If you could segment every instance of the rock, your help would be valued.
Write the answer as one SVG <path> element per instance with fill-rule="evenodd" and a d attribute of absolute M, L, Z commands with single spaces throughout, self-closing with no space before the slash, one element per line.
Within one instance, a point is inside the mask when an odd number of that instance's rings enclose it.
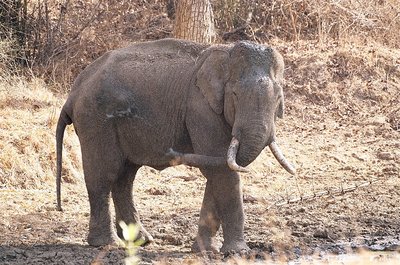
<path fill-rule="evenodd" d="M 389 152 L 383 151 L 377 153 L 377 157 L 382 160 L 393 160 L 395 159 L 395 155 Z"/>
<path fill-rule="evenodd" d="M 147 194 L 154 195 L 167 195 L 168 193 L 165 189 L 161 189 L 154 187 L 151 188 L 147 190 L 146 191 Z"/>
<path fill-rule="evenodd" d="M 244 194 L 243 197 L 243 202 L 246 203 L 256 203 L 258 202 L 258 198 L 255 197 L 249 194 Z"/>
<path fill-rule="evenodd" d="M 377 126 L 382 125 L 387 123 L 386 119 L 388 119 L 384 116 L 383 116 L 377 115 L 379 116 L 375 116 L 367 119 L 366 124 L 371 125 Z"/>
<path fill-rule="evenodd" d="M 296 231 L 292 231 L 292 233 L 290 233 L 294 236 L 299 237 L 305 237 L 306 236 L 305 233 Z"/>
<path fill-rule="evenodd" d="M 330 238 L 327 230 L 325 229 L 323 230 L 316 230 L 313 235 L 313 237 L 318 238 L 324 239 L 328 239 Z"/>
<path fill-rule="evenodd" d="M 367 156 L 365 154 L 361 154 L 361 155 L 356 153 L 352 153 L 352 157 L 353 157 L 359 160 L 360 161 L 364 162 L 368 160 Z"/>
<path fill-rule="evenodd" d="M 302 213 L 306 212 L 306 209 L 303 207 L 299 208 L 298 211 L 300 213 Z"/>

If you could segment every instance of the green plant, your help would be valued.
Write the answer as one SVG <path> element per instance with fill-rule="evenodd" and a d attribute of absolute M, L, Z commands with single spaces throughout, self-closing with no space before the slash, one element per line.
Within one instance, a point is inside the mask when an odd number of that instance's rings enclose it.
<path fill-rule="evenodd" d="M 127 225 L 125 222 L 121 221 L 119 224 L 121 228 L 122 228 L 124 241 L 123 240 L 125 251 L 126 249 L 127 256 L 125 259 L 125 263 L 128 265 L 134 265 L 139 264 L 140 259 L 137 254 L 138 247 L 142 245 L 145 242 L 141 239 L 136 240 L 140 230 L 140 227 L 136 224 L 131 223 Z"/>

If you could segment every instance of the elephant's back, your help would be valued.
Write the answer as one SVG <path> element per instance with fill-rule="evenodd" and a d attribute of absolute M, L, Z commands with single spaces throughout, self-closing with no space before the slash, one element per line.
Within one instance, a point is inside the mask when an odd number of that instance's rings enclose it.
<path fill-rule="evenodd" d="M 201 49 L 195 43 L 171 40 L 164 40 L 151 42 L 141 43 L 108 52 L 87 67 L 77 78 L 70 95 L 70 100 L 74 123 L 88 123 L 96 120 L 100 123 L 108 123 L 112 121 L 120 121 L 129 120 L 129 124 L 137 126 L 143 123 L 147 126 L 143 121 L 154 123 L 151 127 L 158 127 L 165 131 L 172 131 L 171 126 L 182 123 L 185 116 L 187 92 L 190 88 L 198 54 Z"/>
<path fill-rule="evenodd" d="M 198 57 L 200 53 L 209 47 L 211 45 L 205 44 L 201 44 L 189 41 L 169 38 L 154 41 L 142 42 L 135 43 L 127 47 L 116 50 L 124 53 L 140 53 L 148 55 L 155 55 L 160 53 L 169 54 L 173 54 L 178 57 L 183 56 Z"/>
<path fill-rule="evenodd" d="M 195 64 L 197 59 L 202 52 L 210 46 L 208 45 L 183 40 L 171 39 L 163 39 L 161 40 L 135 43 L 127 47 L 109 51 L 104 54 L 86 67 L 77 77 L 72 87 L 71 91 L 84 89 L 84 87 L 90 87 L 92 82 L 113 76 L 126 78 L 133 77 L 132 74 L 137 73 L 145 73 L 148 77 L 150 68 L 157 70 L 165 72 L 167 67 L 168 72 L 175 70 L 170 67 L 179 66 L 186 68 L 188 64 Z"/>
<path fill-rule="evenodd" d="M 199 45 L 195 43 L 168 39 L 157 41 L 134 44 L 128 47 L 108 52 L 88 66 L 77 78 L 70 95 L 72 99 L 75 119 L 79 123 L 82 118 L 92 121 L 98 118 L 101 123 L 115 119 L 119 120 L 127 118 L 133 123 L 141 123 L 145 120 L 157 124 L 162 124 L 166 121 L 176 120 L 171 123 L 181 123 L 184 116 L 187 92 L 191 84 L 198 54 L 207 45 Z M 91 112 L 87 112 L 88 106 Z"/>

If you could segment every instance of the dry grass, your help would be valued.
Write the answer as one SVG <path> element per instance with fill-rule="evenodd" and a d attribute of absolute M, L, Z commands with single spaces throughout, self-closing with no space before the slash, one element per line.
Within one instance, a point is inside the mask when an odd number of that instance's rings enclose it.
<path fill-rule="evenodd" d="M 218 27 L 222 33 L 243 27 L 244 29 L 230 39 L 245 38 L 265 42 L 275 37 L 288 41 L 311 40 L 317 40 L 321 43 L 328 43 L 334 41 L 344 42 L 357 40 L 368 43 L 372 40 L 394 47 L 399 47 L 399 36 L 397 32 L 400 27 L 399 0 L 383 1 L 374 1 L 362 0 L 358 1 L 342 0 L 338 1 L 328 0 L 314 0 L 310 1 L 300 0 L 275 0 L 271 1 L 253 0 L 227 0 L 223 1 L 215 1 L 216 20 Z"/>
<path fill-rule="evenodd" d="M 44 184 L 53 182 L 54 178 L 55 160 L 55 139 L 54 135 L 56 118 L 61 105 L 60 100 L 53 94 L 45 83 L 39 79 L 33 79 L 29 81 L 22 77 L 17 77 L 6 73 L 0 79 L 0 188 L 16 188 L 32 189 L 39 188 Z M 77 139 L 72 138 L 66 140 L 66 162 L 64 166 L 67 178 L 72 181 L 77 167 L 79 167 L 80 162 Z"/>

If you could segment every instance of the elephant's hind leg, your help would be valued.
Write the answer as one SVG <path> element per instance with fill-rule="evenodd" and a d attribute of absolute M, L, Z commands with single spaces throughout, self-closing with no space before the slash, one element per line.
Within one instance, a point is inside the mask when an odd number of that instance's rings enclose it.
<path fill-rule="evenodd" d="M 80 136 L 82 154 L 83 166 L 85 177 L 85 181 L 88 193 L 90 206 L 90 214 L 89 231 L 87 239 L 90 246 L 102 246 L 116 243 L 117 237 L 112 226 L 110 211 L 110 194 L 112 185 L 117 178 L 118 174 L 122 169 L 124 165 L 121 153 L 115 146 L 111 137 L 106 139 L 99 137 L 91 137 L 89 142 L 86 137 Z"/>
<path fill-rule="evenodd" d="M 144 240 L 144 245 L 153 241 L 153 237 L 146 231 L 142 225 L 137 211 L 134 204 L 133 197 L 133 183 L 136 174 L 140 166 L 132 165 L 126 165 L 123 170 L 119 175 L 117 180 L 113 183 L 112 188 L 112 196 L 114 203 L 116 215 L 116 223 L 117 233 L 120 238 L 123 238 L 122 230 L 119 224 L 121 220 L 127 224 L 133 223 L 140 226 L 140 231 L 138 237 L 138 239 Z"/>
<path fill-rule="evenodd" d="M 89 231 L 87 239 L 90 246 L 100 246 L 107 245 L 115 243 L 116 235 L 115 237 L 114 232 L 111 226 L 111 221 L 109 209 L 109 204 L 111 187 L 111 183 L 101 170 L 97 170 L 89 169 L 86 165 L 85 174 L 85 180 L 89 198 L 90 208 L 90 214 Z M 100 177 L 101 180 L 97 180 L 96 177 Z"/>
<path fill-rule="evenodd" d="M 90 205 L 90 212 L 89 233 L 87 238 L 89 245 L 94 246 L 102 246 L 115 243 L 115 239 L 113 230 L 111 227 L 111 222 L 109 208 L 109 195 L 110 189 L 105 185 L 98 185 L 102 187 L 88 188 L 88 192 Z"/>

